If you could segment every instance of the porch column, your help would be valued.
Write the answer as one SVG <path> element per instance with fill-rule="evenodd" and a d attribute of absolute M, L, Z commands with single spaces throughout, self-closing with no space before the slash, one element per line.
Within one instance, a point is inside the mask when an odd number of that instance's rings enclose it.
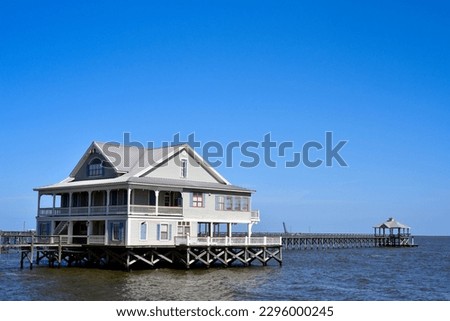
<path fill-rule="evenodd" d="M 39 215 L 39 210 L 41 206 L 40 203 L 41 205 L 41 195 L 42 197 L 41 192 L 38 192 L 38 206 L 37 204 L 38 208 L 38 217 Z"/>
<path fill-rule="evenodd" d="M 72 207 L 72 198 L 73 194 L 71 191 L 69 194 L 69 216 L 71 215 Z"/>
<path fill-rule="evenodd" d="M 91 201 L 92 191 L 88 191 L 88 215 L 92 214 L 91 213 L 91 203 L 92 203 Z"/>
<path fill-rule="evenodd" d="M 227 235 L 228 237 L 232 237 L 232 223 L 227 223 Z"/>
<path fill-rule="evenodd" d="M 108 216 L 109 212 L 110 198 L 110 189 L 109 189 L 107 190 L 106 191 L 106 213 Z"/>
<path fill-rule="evenodd" d="M 250 237 L 251 237 L 252 231 L 252 225 L 253 225 L 252 223 L 248 223 L 247 228 L 247 236 Z"/>
<path fill-rule="evenodd" d="M 158 210 L 159 203 L 158 205 L 159 201 L 159 190 L 155 190 L 154 193 L 155 191 L 155 214 L 158 215 L 159 209 Z"/>
<path fill-rule="evenodd" d="M 53 195 L 52 213 L 54 216 L 55 214 L 55 208 L 56 200 L 56 196 L 53 192 L 52 197 Z"/>
<path fill-rule="evenodd" d="M 131 188 L 127 188 L 127 215 L 130 215 L 131 203 L 131 190 L 132 192 Z"/>
<path fill-rule="evenodd" d="M 214 230 L 214 226 L 212 222 L 210 222 L 209 225 L 209 236 L 212 237 L 213 237 Z"/>
<path fill-rule="evenodd" d="M 69 221 L 68 230 L 68 241 L 67 239 L 68 244 L 72 244 L 73 228 L 73 221 Z"/>
<path fill-rule="evenodd" d="M 89 220 L 87 222 L 87 236 L 89 236 L 93 234 L 93 221 Z"/>
<path fill-rule="evenodd" d="M 108 227 L 109 221 L 107 220 L 105 220 L 105 232 L 104 237 L 105 237 L 104 241 L 104 245 L 108 245 L 109 241 L 109 225 Z M 108 196 L 109 194 L 109 189 L 108 191 Z"/>

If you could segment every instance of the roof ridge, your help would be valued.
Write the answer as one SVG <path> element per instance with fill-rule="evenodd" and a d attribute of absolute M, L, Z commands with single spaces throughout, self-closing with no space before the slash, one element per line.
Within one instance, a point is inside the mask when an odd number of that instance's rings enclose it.
<path fill-rule="evenodd" d="M 186 143 L 181 143 L 173 144 L 165 146 L 164 145 L 162 146 L 149 148 L 148 146 L 146 147 L 143 145 L 139 143 L 133 144 L 126 144 L 115 142 L 109 142 L 93 141 L 93 143 L 103 145 L 111 145 L 119 147 L 125 147 L 132 148 L 130 147 L 142 148 L 146 150 L 153 150 L 170 148 L 179 147 L 186 145 L 188 144 Z M 140 144 L 142 146 L 137 146 L 136 144 Z"/>

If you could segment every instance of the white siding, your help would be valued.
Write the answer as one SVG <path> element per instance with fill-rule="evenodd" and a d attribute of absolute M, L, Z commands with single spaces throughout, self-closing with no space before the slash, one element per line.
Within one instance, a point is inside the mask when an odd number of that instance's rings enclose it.
<path fill-rule="evenodd" d="M 153 171 L 146 175 L 146 177 L 166 178 L 173 179 L 182 179 L 181 174 L 181 159 L 184 158 L 188 159 L 187 177 L 184 179 L 192 181 L 210 182 L 217 183 L 218 181 L 210 174 L 189 155 L 186 151 L 182 151 L 181 154 L 171 159 L 166 163 L 155 169 Z"/>
<path fill-rule="evenodd" d="M 138 246 L 136 245 L 145 246 L 168 246 L 174 244 L 174 236 L 176 236 L 176 229 L 178 220 L 154 219 L 149 219 L 144 217 L 140 218 L 134 217 L 128 220 L 128 224 L 130 224 L 128 240 L 128 245 L 133 246 Z M 158 231 L 158 224 L 168 224 L 172 226 L 171 240 L 158 240 L 157 229 Z M 147 240 L 140 240 L 140 228 L 142 222 L 147 222 Z"/>
<path fill-rule="evenodd" d="M 242 223 L 246 224 L 251 222 L 251 212 L 225 211 L 219 211 L 215 209 L 215 198 L 216 194 L 210 193 L 204 193 L 204 208 L 191 207 L 191 192 L 183 192 L 183 205 L 184 209 L 183 211 L 185 219 L 190 221 L 205 222 L 209 222 L 224 223 L 228 222 L 235 223 Z"/>

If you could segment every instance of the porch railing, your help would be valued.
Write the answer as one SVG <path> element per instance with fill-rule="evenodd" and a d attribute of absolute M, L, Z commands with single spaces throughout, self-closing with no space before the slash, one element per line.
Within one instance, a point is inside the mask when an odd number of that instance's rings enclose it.
<path fill-rule="evenodd" d="M 39 208 L 38 213 L 39 217 L 68 216 L 107 215 L 126 215 L 128 207 L 127 205 L 113 205 L 109 206 L 102 206 L 80 207 L 75 207 Z M 158 206 L 158 213 L 155 206 L 143 205 L 130 205 L 130 215 L 137 215 L 160 216 L 183 216 L 183 207 Z"/>
<path fill-rule="evenodd" d="M 258 210 L 254 210 L 256 211 L 251 211 L 251 220 L 254 221 L 260 221 L 260 211 Z"/>
<path fill-rule="evenodd" d="M 281 246 L 282 242 L 282 237 L 200 237 L 180 236 L 176 236 L 175 239 L 175 245 L 178 246 L 184 245 L 189 246 Z"/>

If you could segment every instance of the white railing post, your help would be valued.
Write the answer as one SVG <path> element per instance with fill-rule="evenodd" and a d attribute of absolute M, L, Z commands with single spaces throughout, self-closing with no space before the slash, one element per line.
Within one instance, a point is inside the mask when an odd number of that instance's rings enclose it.
<path fill-rule="evenodd" d="M 267 245 L 267 238 L 265 235 L 263 238 L 263 245 Z"/>
<path fill-rule="evenodd" d="M 209 235 L 207 238 L 207 246 L 210 246 L 211 241 L 211 237 Z"/>
<path fill-rule="evenodd" d="M 108 190 L 110 189 L 106 190 L 106 215 L 110 214 L 109 213 L 110 201 L 110 190 Z"/>
<path fill-rule="evenodd" d="M 245 236 L 245 238 L 244 245 L 248 245 L 248 236 Z"/>
<path fill-rule="evenodd" d="M 159 190 L 156 190 L 154 191 L 155 195 L 155 213 L 157 217 L 159 214 L 159 203 L 158 205 L 159 201 Z"/>
<path fill-rule="evenodd" d="M 132 190 L 129 186 L 127 189 L 127 215 L 130 215 L 131 209 L 131 202 Z"/>

